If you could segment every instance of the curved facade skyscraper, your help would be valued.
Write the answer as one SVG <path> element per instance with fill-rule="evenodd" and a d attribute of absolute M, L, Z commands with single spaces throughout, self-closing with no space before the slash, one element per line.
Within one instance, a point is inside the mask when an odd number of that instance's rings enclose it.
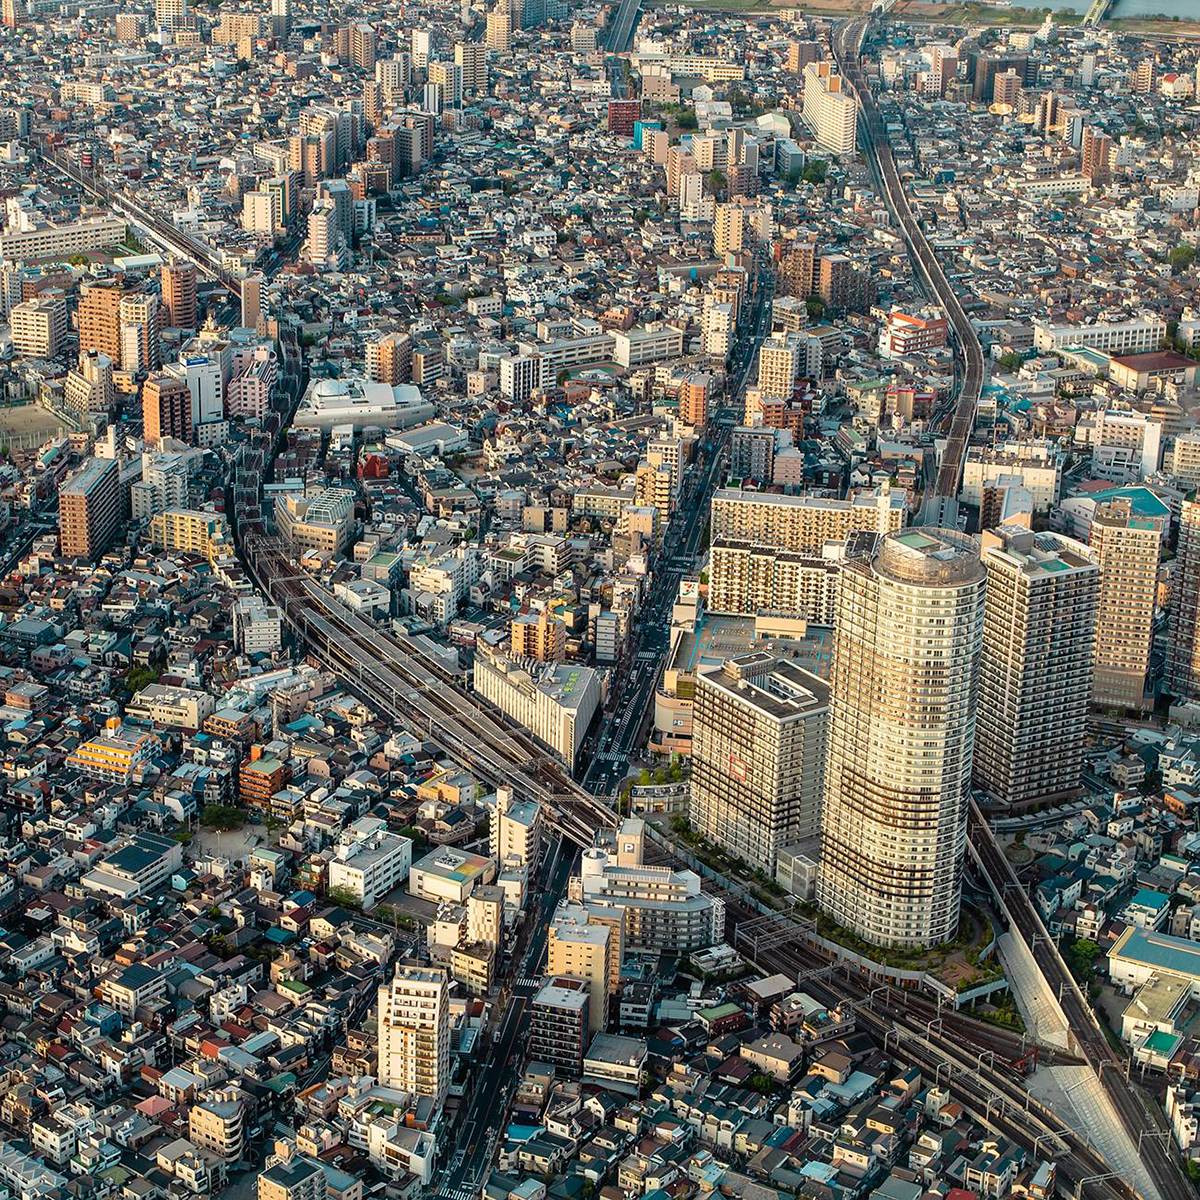
<path fill-rule="evenodd" d="M 957 928 L 974 741 L 978 662 L 982 638 L 985 576 L 976 541 L 952 530 L 918 528 L 882 537 L 870 533 L 851 538 L 840 582 L 831 679 L 831 704 L 818 893 L 819 905 L 842 926 L 874 944 L 915 948 L 948 940 Z"/>

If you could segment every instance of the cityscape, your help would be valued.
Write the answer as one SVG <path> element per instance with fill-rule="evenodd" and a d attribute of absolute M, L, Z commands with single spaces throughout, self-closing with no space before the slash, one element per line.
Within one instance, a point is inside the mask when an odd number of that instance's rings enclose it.
<path fill-rule="evenodd" d="M 1200 8 L 1196 0 L 818 0 L 110 0 L 0 0 L 0 1200 L 1195 1200 L 1200 1169 Z"/>

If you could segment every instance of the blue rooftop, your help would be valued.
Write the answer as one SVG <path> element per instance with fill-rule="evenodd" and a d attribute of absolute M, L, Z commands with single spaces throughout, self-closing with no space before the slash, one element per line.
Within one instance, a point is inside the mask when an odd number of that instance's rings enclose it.
<path fill-rule="evenodd" d="M 1116 499 L 1124 499 L 1130 502 L 1132 515 L 1139 517 L 1166 518 L 1170 515 L 1169 507 L 1148 488 L 1135 486 L 1112 488 L 1090 494 L 1097 504 Z"/>
<path fill-rule="evenodd" d="M 1158 932 L 1144 930 L 1138 927 L 1130 927 L 1109 953 L 1109 957 L 1129 960 L 1148 966 L 1155 967 L 1184 976 L 1200 977 L 1200 943 Z"/>

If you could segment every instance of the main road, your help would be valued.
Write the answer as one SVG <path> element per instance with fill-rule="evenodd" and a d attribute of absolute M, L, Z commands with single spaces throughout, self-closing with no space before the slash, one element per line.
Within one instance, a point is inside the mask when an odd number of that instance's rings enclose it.
<path fill-rule="evenodd" d="M 732 425 L 716 416 L 710 423 L 708 448 L 690 474 L 665 532 L 658 567 L 649 597 L 638 615 L 637 634 L 615 686 L 620 688 L 620 701 L 595 734 L 593 755 L 583 779 L 584 786 L 598 795 L 616 792 L 627 773 L 630 757 L 644 744 L 643 734 L 666 656 L 671 650 L 671 614 L 682 577 L 694 568 L 713 492 L 722 479 Z M 735 409 L 739 406 L 760 345 L 770 330 L 774 281 L 769 272 L 761 273 L 753 304 L 738 335 L 727 395 Z"/>
<path fill-rule="evenodd" d="M 904 241 L 914 268 L 931 296 L 940 303 L 947 316 L 953 335 L 954 348 L 961 364 L 959 393 L 948 423 L 947 439 L 934 487 L 934 508 L 943 514 L 953 511 L 945 502 L 953 500 L 959 492 L 967 446 L 973 429 L 984 376 L 984 358 L 978 335 L 928 241 L 906 193 L 874 95 L 862 69 L 859 49 L 873 17 L 867 16 L 838 24 L 832 39 L 832 49 L 839 68 L 856 95 L 859 106 L 859 143 L 874 163 L 884 191 L 884 199 Z"/>

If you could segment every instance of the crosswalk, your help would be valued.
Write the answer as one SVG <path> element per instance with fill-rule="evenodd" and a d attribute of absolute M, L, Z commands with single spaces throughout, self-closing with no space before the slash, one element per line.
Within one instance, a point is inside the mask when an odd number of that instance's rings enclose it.
<path fill-rule="evenodd" d="M 618 762 L 627 761 L 629 755 L 612 751 L 608 751 L 594 756 L 593 761 L 614 762 Z"/>
<path fill-rule="evenodd" d="M 521 989 L 532 990 L 536 990 L 541 987 L 543 981 L 541 977 L 537 976 L 519 976 L 516 981 L 516 987 Z"/>
<path fill-rule="evenodd" d="M 435 1196 L 444 1200 L 470 1200 L 477 1195 L 476 1191 L 472 1188 L 465 1186 L 454 1188 L 443 1187 L 436 1192 Z"/>

